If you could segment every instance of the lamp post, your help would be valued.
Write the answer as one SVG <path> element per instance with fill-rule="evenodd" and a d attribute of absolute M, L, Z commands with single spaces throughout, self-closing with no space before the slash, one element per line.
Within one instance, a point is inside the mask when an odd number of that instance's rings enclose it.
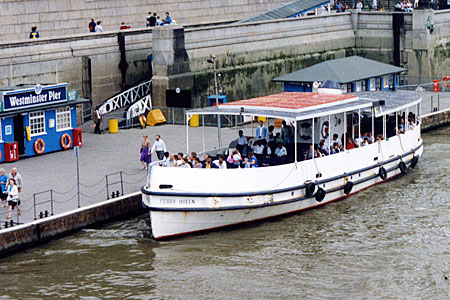
<path fill-rule="evenodd" d="M 216 58 L 213 54 L 210 59 L 207 59 L 208 63 L 214 64 L 213 65 L 214 78 L 215 90 L 216 106 L 218 109 L 219 104 L 218 95 L 217 73 L 216 66 Z M 218 134 L 219 149 L 222 147 L 221 142 L 220 120 L 220 114 L 217 114 L 217 118 Z"/>

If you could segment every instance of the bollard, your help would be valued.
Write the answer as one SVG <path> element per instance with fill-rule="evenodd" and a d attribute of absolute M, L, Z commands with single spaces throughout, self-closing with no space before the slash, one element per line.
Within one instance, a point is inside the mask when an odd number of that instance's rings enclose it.
<path fill-rule="evenodd" d="M 4 226 L 4 228 L 8 228 L 8 221 L 5 221 Z"/>
<path fill-rule="evenodd" d="M 46 209 L 45 211 L 45 217 L 48 217 L 49 215 L 49 213 Z"/>

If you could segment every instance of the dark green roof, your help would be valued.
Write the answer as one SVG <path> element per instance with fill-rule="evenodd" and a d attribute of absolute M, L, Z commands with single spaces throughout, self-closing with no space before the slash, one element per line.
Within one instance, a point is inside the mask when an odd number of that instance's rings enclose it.
<path fill-rule="evenodd" d="M 331 60 L 320 63 L 274 79 L 271 81 L 278 82 L 322 82 L 326 80 L 331 80 L 340 83 L 348 83 L 370 78 L 407 71 L 407 69 L 398 67 L 357 56 L 352 56 L 339 59 Z"/>
<path fill-rule="evenodd" d="M 330 3 L 330 0 L 301 0 L 299 1 L 295 1 L 291 3 L 278 8 L 267 12 L 263 14 L 255 16 L 245 20 L 240 21 L 239 23 L 254 22 L 272 20 L 293 17 L 306 12 L 313 9 Z"/>

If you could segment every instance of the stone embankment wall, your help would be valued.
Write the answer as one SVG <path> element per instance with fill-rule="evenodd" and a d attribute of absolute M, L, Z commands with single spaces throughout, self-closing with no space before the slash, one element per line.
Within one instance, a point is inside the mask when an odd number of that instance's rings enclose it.
<path fill-rule="evenodd" d="M 211 65 L 206 60 L 211 53 L 217 57 L 220 87 L 230 100 L 240 99 L 280 91 L 281 85 L 269 82 L 272 78 L 322 61 L 356 54 L 388 63 L 393 63 L 393 12 L 365 12 L 357 13 L 349 12 L 322 16 L 280 20 L 276 22 L 263 22 L 184 28 L 183 38 L 177 37 L 177 54 L 173 43 L 163 33 L 157 37 L 159 47 L 154 53 L 155 38 L 153 29 L 136 29 L 124 31 L 114 31 L 95 34 L 80 34 L 57 38 L 8 42 L 0 41 L 0 86 L 15 85 L 23 83 L 42 83 L 69 82 L 69 89 L 76 89 L 85 97 L 92 95 L 94 104 L 104 101 L 124 88 L 150 76 L 150 65 L 148 57 L 152 53 L 156 56 L 173 52 L 170 60 L 165 57 L 155 58 L 154 91 L 159 91 L 154 99 L 156 104 L 165 105 L 165 89 L 181 88 L 191 90 L 195 106 L 204 105 L 206 95 L 213 94 L 214 78 Z M 408 75 L 429 76 L 444 76 L 450 74 L 450 10 L 441 11 L 425 10 L 403 15 L 404 21 L 400 29 L 400 65 L 409 69 Z M 428 16 L 434 18 L 435 26 L 433 34 L 425 27 Z M 125 51 L 121 53 L 119 41 L 122 34 Z M 163 73 L 168 69 L 181 71 L 176 74 Z M 158 28 L 154 30 L 170 30 L 171 26 Z M 118 69 L 126 61 L 127 68 Z M 174 68 L 173 63 L 179 64 L 178 68 Z M 181 53 L 188 56 L 177 57 Z"/>
<path fill-rule="evenodd" d="M 6 229 L 0 231 L 0 257 L 35 245 L 40 244 L 85 228 L 107 222 L 133 215 L 138 215 L 145 212 L 142 206 L 141 193 L 139 192 L 117 198 L 64 213 L 22 225 L 16 226 Z"/>
<path fill-rule="evenodd" d="M 32 26 L 37 26 L 42 37 L 66 36 L 86 32 L 91 18 L 103 21 L 103 26 L 106 31 L 119 29 L 122 20 L 134 28 L 141 28 L 147 26 L 145 21 L 148 11 L 155 12 L 163 19 L 167 10 L 178 23 L 183 25 L 238 20 L 262 13 L 290 2 L 289 0 L 166 0 L 162 1 L 158 0 L 34 0 L 30 1 L 18 0 L 1 0 L 0 5 L 0 41 L 27 39 Z"/>

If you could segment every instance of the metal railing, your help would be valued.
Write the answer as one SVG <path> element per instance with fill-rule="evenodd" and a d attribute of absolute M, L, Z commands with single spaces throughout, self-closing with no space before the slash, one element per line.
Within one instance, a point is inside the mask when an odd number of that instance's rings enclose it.
<path fill-rule="evenodd" d="M 58 207 L 64 211 L 68 210 L 67 204 L 73 208 L 78 207 L 78 198 L 77 183 L 67 191 L 59 192 L 53 189 L 35 193 L 28 199 L 23 200 L 21 205 L 22 217 L 18 214 L 18 209 L 14 207 L 13 214 L 13 219 L 7 218 L 9 211 L 0 211 L 0 229 L 12 227 L 26 222 L 21 222 L 20 218 L 24 219 L 23 212 L 29 212 L 28 217 L 32 216 L 27 222 L 34 220 L 42 219 L 51 216 L 55 214 Z M 140 170 L 133 173 L 123 171 L 107 174 L 98 181 L 89 185 L 80 183 L 82 190 L 79 194 L 85 198 L 91 199 L 106 200 L 118 197 L 125 194 L 125 187 L 128 186 L 131 192 L 145 184 L 148 172 L 144 172 Z M 106 197 L 102 196 L 106 192 Z M 27 204 L 31 204 L 24 208 Z"/>
<path fill-rule="evenodd" d="M 151 86 L 152 80 L 150 79 L 135 86 L 107 100 L 101 105 L 99 109 L 102 114 L 107 114 L 131 104 L 151 94 Z"/>

